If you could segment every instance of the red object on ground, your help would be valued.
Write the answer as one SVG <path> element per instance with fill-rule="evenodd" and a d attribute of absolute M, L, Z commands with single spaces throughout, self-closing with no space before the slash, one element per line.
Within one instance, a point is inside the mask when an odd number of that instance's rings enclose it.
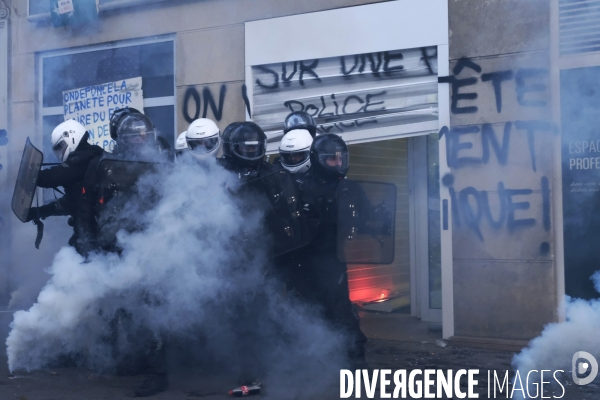
<path fill-rule="evenodd" d="M 259 394 L 261 389 L 261 385 L 254 384 L 250 386 L 241 386 L 228 392 L 230 396 L 240 397 Z"/>

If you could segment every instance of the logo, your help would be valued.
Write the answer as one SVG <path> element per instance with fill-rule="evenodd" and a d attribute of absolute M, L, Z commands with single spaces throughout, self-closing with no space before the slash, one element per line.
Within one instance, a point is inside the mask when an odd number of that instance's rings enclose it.
<path fill-rule="evenodd" d="M 590 353 L 583 351 L 578 351 L 573 355 L 572 362 L 572 372 L 573 380 L 576 385 L 587 385 L 591 383 L 596 377 L 598 373 L 598 363 L 596 359 Z M 579 377 L 584 375 L 590 370 L 588 377 Z"/>
<path fill-rule="evenodd" d="M 435 369 L 393 370 L 389 369 L 359 370 L 354 371 L 342 369 L 340 373 L 340 398 L 345 399 L 353 397 L 360 398 L 364 394 L 368 398 L 385 398 L 420 399 L 425 398 L 446 399 L 450 398 L 469 399 L 479 398 L 496 399 L 524 399 L 562 399 L 565 395 L 565 388 L 557 375 L 565 370 L 532 370 L 526 373 L 516 370 L 513 378 L 509 377 L 509 371 L 493 371 L 487 370 L 487 379 L 479 380 L 480 370 L 471 369 L 447 370 Z M 553 386 L 552 391 L 559 385 L 562 389 L 562 395 L 545 396 L 544 385 Z M 486 389 L 478 382 L 487 383 L 487 398 L 482 392 Z M 584 356 L 588 361 L 589 365 L 590 359 Z M 579 351 L 576 355 L 584 353 Z M 554 378 L 555 384 L 550 378 Z"/>

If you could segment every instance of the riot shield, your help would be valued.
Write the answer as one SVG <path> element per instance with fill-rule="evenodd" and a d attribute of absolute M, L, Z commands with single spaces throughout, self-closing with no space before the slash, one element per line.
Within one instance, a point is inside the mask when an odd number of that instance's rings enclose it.
<path fill-rule="evenodd" d="M 307 224 L 301 214 L 299 197 L 291 175 L 284 171 L 278 171 L 250 181 L 243 185 L 248 189 L 267 197 L 268 202 L 267 211 L 265 217 L 266 230 L 272 239 L 272 243 L 270 255 L 274 257 L 284 254 L 308 244 L 310 240 Z"/>
<path fill-rule="evenodd" d="M 14 213 L 22 222 L 26 222 L 32 203 L 35 193 L 38 175 L 43 161 L 43 156 L 42 152 L 33 146 L 29 138 L 27 138 L 17 177 L 12 199 L 12 209 Z"/>
<path fill-rule="evenodd" d="M 394 261 L 395 235 L 396 188 L 393 184 L 344 180 L 339 185 L 337 191 L 338 217 L 337 248 L 338 259 L 343 263 L 374 264 L 388 264 Z"/>

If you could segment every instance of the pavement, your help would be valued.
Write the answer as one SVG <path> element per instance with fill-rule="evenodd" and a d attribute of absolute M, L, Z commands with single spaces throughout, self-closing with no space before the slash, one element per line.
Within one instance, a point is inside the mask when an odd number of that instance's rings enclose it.
<path fill-rule="evenodd" d="M 503 374 L 509 369 L 514 352 L 465 347 L 443 341 L 440 330 L 433 326 L 401 313 L 383 314 L 361 312 L 361 327 L 369 339 L 367 346 L 367 360 L 370 368 L 377 369 L 466 369 L 480 369 L 478 391 L 480 399 L 491 398 L 487 394 L 487 371 L 496 371 Z M 0 400 L 111 400 L 132 398 L 134 389 L 143 377 L 120 377 L 95 373 L 81 368 L 62 368 L 46 369 L 29 373 L 18 372 L 13 375 L 9 374 L 5 354 L 0 354 Z M 232 378 L 212 371 L 191 368 L 177 370 L 169 375 L 170 389 L 151 398 L 153 399 L 209 400 L 232 398 L 226 393 L 238 385 Z M 303 397 L 302 394 L 269 396 L 268 381 L 260 395 L 250 397 L 257 399 L 340 399 L 339 376 L 335 376 L 329 387 L 324 388 L 318 396 Z M 576 386 L 565 379 L 566 394 L 562 398 L 571 400 L 600 399 L 599 379 L 587 386 Z M 0 337 L 5 339 L 12 314 L 0 311 Z M 560 388 L 547 392 L 544 396 L 561 396 Z M 507 398 L 498 393 L 497 398 Z M 361 397 L 366 398 L 364 390 Z M 379 398 L 379 389 L 375 398 Z"/>

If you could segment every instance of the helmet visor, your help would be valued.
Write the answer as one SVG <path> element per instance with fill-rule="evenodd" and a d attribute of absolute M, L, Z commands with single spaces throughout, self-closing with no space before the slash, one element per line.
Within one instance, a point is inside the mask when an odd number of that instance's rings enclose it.
<path fill-rule="evenodd" d="M 204 138 L 194 139 L 188 138 L 187 143 L 188 147 L 192 153 L 200 154 L 204 154 L 209 153 L 215 150 L 219 143 L 219 137 L 212 137 L 210 138 Z"/>
<path fill-rule="evenodd" d="M 308 160 L 310 155 L 309 149 L 304 151 L 292 152 L 280 152 L 281 162 L 283 166 L 293 167 L 301 164 Z"/>
<path fill-rule="evenodd" d="M 326 168 L 332 170 L 342 173 L 348 170 L 349 164 L 349 156 L 348 152 L 342 151 L 338 151 L 334 152 L 324 153 L 319 154 L 319 163 Z"/>
<path fill-rule="evenodd" d="M 140 114 L 141 115 L 128 115 L 121 121 L 117 131 L 117 140 L 129 145 L 141 145 L 154 140 L 155 139 L 154 132 L 154 128 L 149 120 L 144 115 Z"/>
<path fill-rule="evenodd" d="M 144 144 L 149 141 L 152 136 L 152 132 L 140 131 L 128 131 L 120 133 L 120 137 L 122 140 L 122 142 L 131 145 L 139 145 Z"/>
<path fill-rule="evenodd" d="M 63 157 L 68 147 L 68 145 L 64 139 L 61 139 L 54 145 L 52 149 L 58 160 L 63 161 Z"/>
<path fill-rule="evenodd" d="M 234 142 L 232 148 L 233 152 L 238 156 L 243 159 L 250 160 L 257 160 L 262 158 L 265 154 L 266 145 L 264 140 L 246 140 L 244 141 Z"/>

